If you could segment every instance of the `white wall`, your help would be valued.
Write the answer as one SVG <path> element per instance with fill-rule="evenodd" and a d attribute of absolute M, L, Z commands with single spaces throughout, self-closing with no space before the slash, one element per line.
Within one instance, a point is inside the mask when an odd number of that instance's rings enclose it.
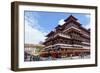
<path fill-rule="evenodd" d="M 11 59 L 10 54 L 11 53 L 11 46 L 10 45 L 12 44 L 10 42 L 11 42 L 11 38 L 10 38 L 11 36 L 10 35 L 11 35 L 11 12 L 10 12 L 10 8 L 12 7 L 10 6 L 11 1 L 14 1 L 14 0 L 0 0 L 0 73 L 13 73 L 13 71 L 10 70 L 10 59 Z M 70 68 L 70 69 L 40 70 L 40 71 L 34 71 L 35 73 L 42 73 L 43 72 L 43 73 L 50 73 L 53 72 L 54 73 L 54 72 L 59 72 L 59 73 L 62 72 L 62 73 L 66 73 L 67 72 L 67 73 L 87 73 L 88 72 L 88 73 L 99 73 L 100 72 L 100 66 L 97 67 L 88 67 L 88 68 L 74 68 L 72 69 Z M 98 5 L 99 6 L 99 9 L 100 9 L 100 5 L 99 5 L 100 0 L 19 0 L 19 1 L 37 1 L 37 2 L 47 2 L 47 3 L 79 4 L 80 5 L 81 4 L 81 5 L 94 5 L 94 6 L 97 6 Z M 33 73 L 33 71 L 27 71 L 25 73 Z M 98 55 L 100 55 L 100 49 L 98 49 L 98 52 L 99 54 Z M 98 19 L 100 19 L 99 15 L 100 16 L 100 14 L 98 14 Z M 100 37 L 100 32 L 98 37 Z M 99 12 L 98 13 L 100 13 L 100 10 L 98 10 Z M 97 59 L 100 61 L 100 58 Z M 100 27 L 100 25 L 97 26 Z M 97 30 L 100 31 L 100 29 Z M 99 62 L 99 65 L 100 65 L 100 62 Z M 97 23 L 99 24 L 100 22 Z M 98 40 L 100 40 L 100 38 Z M 22 73 L 24 73 L 23 71 Z M 99 48 L 100 48 L 100 45 Z M 100 43 L 100 41 L 99 42 Z"/>

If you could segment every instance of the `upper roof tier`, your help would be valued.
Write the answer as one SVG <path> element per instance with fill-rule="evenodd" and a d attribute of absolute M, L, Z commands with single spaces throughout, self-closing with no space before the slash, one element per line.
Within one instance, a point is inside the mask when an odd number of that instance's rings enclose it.
<path fill-rule="evenodd" d="M 63 20 L 66 22 L 70 20 L 73 20 L 77 21 L 77 18 L 73 17 L 75 16 L 70 15 L 67 19 Z"/>
<path fill-rule="evenodd" d="M 78 22 L 76 21 L 79 20 L 72 15 L 71 15 L 63 21 L 65 21 L 65 22 L 63 25 L 59 25 L 55 27 L 55 30 L 58 31 L 58 30 L 63 31 L 64 28 L 65 30 L 65 28 L 69 23 L 73 23 L 79 27 L 79 28 L 88 33 L 90 33 L 89 30 L 88 30 L 81 26 L 82 25 Z M 55 33 L 57 32 L 54 31 L 52 31 L 45 36 L 48 37 L 54 34 Z"/>

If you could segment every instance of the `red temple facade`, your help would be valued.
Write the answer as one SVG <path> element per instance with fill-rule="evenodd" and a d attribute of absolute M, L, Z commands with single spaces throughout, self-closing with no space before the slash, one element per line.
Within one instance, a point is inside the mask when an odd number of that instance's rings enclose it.
<path fill-rule="evenodd" d="M 81 25 L 74 16 L 70 15 L 67 19 L 63 20 L 66 22 L 62 25 L 58 25 L 57 28 L 56 26 L 54 31 L 52 31 L 45 36 L 48 38 L 46 38 L 44 43 L 43 43 L 45 46 L 44 50 L 45 54 L 44 56 L 49 55 L 56 57 L 66 56 L 64 57 L 73 56 L 79 56 L 90 55 L 90 30 L 87 29 L 81 26 Z M 41 54 L 43 57 L 43 53 Z"/>

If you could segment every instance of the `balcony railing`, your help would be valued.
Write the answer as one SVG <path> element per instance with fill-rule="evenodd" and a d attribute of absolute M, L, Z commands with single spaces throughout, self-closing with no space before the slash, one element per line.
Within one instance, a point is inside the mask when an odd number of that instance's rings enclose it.
<path fill-rule="evenodd" d="M 54 38 L 59 35 L 60 36 L 66 38 L 70 38 L 70 36 L 60 33 L 59 33 L 55 34 L 55 35 L 48 38 L 45 40 L 47 41 Z"/>

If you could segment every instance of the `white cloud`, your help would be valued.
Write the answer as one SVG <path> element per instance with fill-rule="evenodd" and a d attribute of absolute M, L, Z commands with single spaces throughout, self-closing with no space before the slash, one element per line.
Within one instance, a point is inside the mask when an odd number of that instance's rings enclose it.
<path fill-rule="evenodd" d="M 90 18 L 90 15 L 84 15 L 88 18 Z"/>
<path fill-rule="evenodd" d="M 31 43 L 35 44 L 39 44 L 40 41 L 44 41 L 45 37 L 45 35 L 46 33 L 39 30 L 38 27 L 40 27 L 38 24 L 38 22 L 36 18 L 31 18 L 33 19 L 27 18 L 29 19 L 25 19 L 25 43 L 29 43 L 33 44 Z M 33 25 L 33 26 L 32 27 L 32 25 Z"/>
<path fill-rule="evenodd" d="M 38 21 L 36 17 L 35 15 L 35 17 L 30 15 L 25 15 L 25 23 L 28 23 L 29 26 L 30 24 L 30 26 L 38 29 L 39 28 L 41 27 L 38 25 Z M 27 21 L 28 22 L 26 22 L 26 21 Z"/>
<path fill-rule="evenodd" d="M 62 19 L 58 21 L 59 26 L 60 25 L 63 25 L 65 23 L 64 20 L 65 19 Z"/>
<path fill-rule="evenodd" d="M 86 27 L 84 28 L 89 29 L 91 27 L 90 23 L 86 25 L 83 25 L 83 27 Z"/>
<path fill-rule="evenodd" d="M 92 26 L 91 25 L 90 21 L 91 23 L 91 19 L 88 24 L 82 26 L 85 27 L 87 29 L 88 29 Z M 88 19 L 90 19 L 90 15 L 86 15 L 84 16 Z"/>

